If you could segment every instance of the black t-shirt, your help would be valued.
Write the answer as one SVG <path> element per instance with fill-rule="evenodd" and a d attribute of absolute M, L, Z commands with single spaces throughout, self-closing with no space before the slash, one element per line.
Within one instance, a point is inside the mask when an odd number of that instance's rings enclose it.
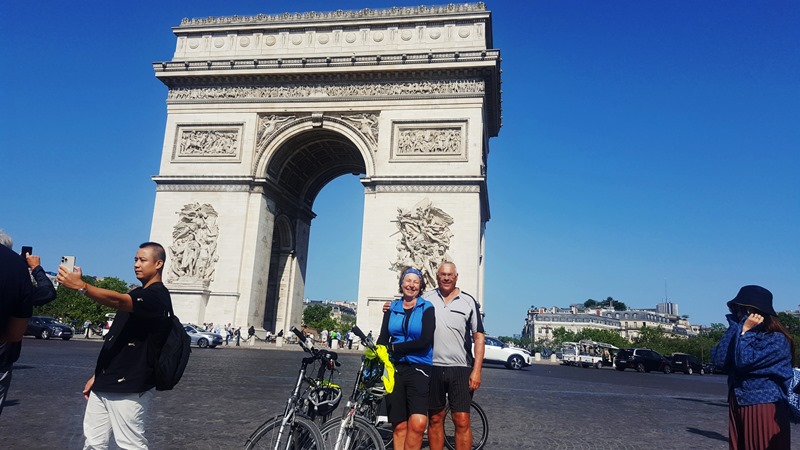
<path fill-rule="evenodd" d="M 163 341 L 163 337 L 159 335 L 160 326 L 171 306 L 171 300 L 169 292 L 161 282 L 156 282 L 146 288 L 137 288 L 129 293 L 133 302 L 133 312 L 118 312 L 108 333 L 97 361 L 93 390 L 100 392 L 131 393 L 143 392 L 155 386 L 154 376 L 155 351 Z"/>
<path fill-rule="evenodd" d="M 32 305 L 30 301 L 30 297 L 33 287 L 27 264 L 20 255 L 0 244 L 0 330 L 5 331 L 12 318 L 30 318 L 32 314 Z"/>

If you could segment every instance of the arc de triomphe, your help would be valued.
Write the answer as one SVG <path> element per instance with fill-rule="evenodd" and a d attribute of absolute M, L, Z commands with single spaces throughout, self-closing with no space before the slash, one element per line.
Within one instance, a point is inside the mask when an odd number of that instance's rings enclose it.
<path fill-rule="evenodd" d="M 166 131 L 159 174 L 153 178 L 157 186 L 151 238 L 167 246 L 166 282 L 172 293 L 176 312 L 184 321 L 226 323 L 278 331 L 301 323 L 309 238 L 315 197 L 328 182 L 342 175 L 358 175 L 364 187 L 364 210 L 358 293 L 358 325 L 377 334 L 383 302 L 396 296 L 399 266 L 414 265 L 433 275 L 442 259 L 452 259 L 458 264 L 461 287 L 483 301 L 484 233 L 489 214 L 486 173 L 489 137 L 497 136 L 500 126 L 500 56 L 492 44 L 491 14 L 482 3 L 444 6 L 187 19 L 173 29 L 178 41 L 172 61 L 154 63 L 155 76 L 168 86 Z"/>

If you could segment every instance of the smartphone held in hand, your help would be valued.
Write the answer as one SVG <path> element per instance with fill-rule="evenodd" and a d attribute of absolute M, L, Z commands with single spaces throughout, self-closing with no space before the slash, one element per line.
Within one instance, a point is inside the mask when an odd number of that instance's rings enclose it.
<path fill-rule="evenodd" d="M 67 271 L 70 272 L 74 272 L 75 263 L 76 259 L 75 256 L 62 256 L 61 261 L 61 265 L 66 267 Z"/>

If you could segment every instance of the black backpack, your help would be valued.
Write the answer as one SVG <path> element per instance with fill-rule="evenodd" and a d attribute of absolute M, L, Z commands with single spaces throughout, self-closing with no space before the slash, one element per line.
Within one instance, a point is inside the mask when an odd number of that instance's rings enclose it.
<path fill-rule="evenodd" d="M 163 338 L 163 344 L 156 354 L 155 373 L 155 386 L 158 391 L 171 390 L 180 381 L 188 362 L 191 351 L 190 344 L 190 339 L 179 319 L 175 315 L 170 303 L 169 314 L 162 322 L 159 335 Z"/>

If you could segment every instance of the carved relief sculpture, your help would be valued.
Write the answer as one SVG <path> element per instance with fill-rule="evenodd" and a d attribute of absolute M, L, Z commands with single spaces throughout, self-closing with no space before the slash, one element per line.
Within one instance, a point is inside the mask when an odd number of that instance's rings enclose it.
<path fill-rule="evenodd" d="M 180 221 L 173 227 L 173 243 L 169 248 L 172 263 L 168 281 L 186 283 L 199 282 L 207 284 L 214 280 L 215 265 L 219 258 L 217 254 L 217 241 L 219 234 L 217 222 L 218 214 L 210 204 L 191 203 L 184 206 L 182 210 L 177 212 Z"/>
<path fill-rule="evenodd" d="M 268 116 L 260 117 L 257 148 L 262 148 L 263 146 L 277 130 L 290 121 L 295 119 L 295 116 L 283 116 L 272 115 Z"/>
<path fill-rule="evenodd" d="M 447 95 L 462 94 L 483 94 L 485 90 L 484 81 L 475 79 L 461 79 L 457 80 L 424 80 L 418 81 L 354 83 L 334 84 L 288 84 L 257 86 L 226 86 L 197 88 L 193 87 L 178 87 L 170 89 L 167 100 L 196 100 L 266 98 L 278 98 L 346 97 L 402 96 L 407 95 L 426 95 L 443 94 Z"/>
<path fill-rule="evenodd" d="M 182 157 L 187 156 L 235 156 L 238 148 L 239 133 L 235 130 L 182 130 L 178 152 L 178 156 Z"/>
<path fill-rule="evenodd" d="M 372 148 L 373 150 L 377 150 L 377 143 L 378 125 L 377 116 L 374 114 L 359 114 L 352 116 L 347 116 L 341 115 L 342 119 L 355 123 L 358 129 Z"/>
<path fill-rule="evenodd" d="M 449 228 L 454 222 L 451 216 L 439 208 L 432 205 L 431 201 L 426 198 L 409 209 L 398 208 L 397 224 L 400 235 L 396 248 L 398 252 L 396 260 L 391 264 L 390 269 L 398 272 L 409 266 L 417 268 L 422 272 L 426 282 L 430 286 L 435 286 L 437 270 L 442 261 L 451 260 L 449 253 L 450 240 L 453 236 Z"/>
<path fill-rule="evenodd" d="M 397 147 L 397 155 L 423 154 L 457 154 L 461 153 L 461 148 L 462 132 L 461 128 L 442 128 L 436 129 L 425 128 L 421 129 L 402 129 L 399 133 Z"/>

